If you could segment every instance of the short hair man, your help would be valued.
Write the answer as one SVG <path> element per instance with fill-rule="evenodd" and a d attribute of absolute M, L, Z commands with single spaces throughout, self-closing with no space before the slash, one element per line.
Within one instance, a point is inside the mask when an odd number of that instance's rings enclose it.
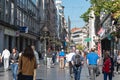
<path fill-rule="evenodd" d="M 95 79 L 96 70 L 98 69 L 98 66 L 97 66 L 99 62 L 99 57 L 97 53 L 96 53 L 94 48 L 91 48 L 91 52 L 87 54 L 87 58 L 86 56 L 87 60 L 87 61 L 89 72 L 90 77 L 92 80 L 96 80 Z"/>

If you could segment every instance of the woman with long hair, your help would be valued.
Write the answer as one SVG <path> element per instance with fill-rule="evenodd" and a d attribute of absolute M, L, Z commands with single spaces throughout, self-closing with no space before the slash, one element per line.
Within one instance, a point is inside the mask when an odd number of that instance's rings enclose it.
<path fill-rule="evenodd" d="M 104 80 L 107 80 L 107 77 L 109 77 L 109 80 L 112 80 L 112 71 L 111 67 L 112 69 L 112 64 L 110 56 L 109 51 L 107 51 L 106 50 L 105 55 L 103 62 L 103 66 L 102 70 L 104 78 Z"/>
<path fill-rule="evenodd" d="M 33 50 L 30 45 L 29 47 L 28 45 L 28 48 L 27 46 L 19 59 L 19 73 L 22 73 L 22 76 L 23 80 L 33 80 L 34 73 L 34 69 L 38 68 L 37 67 L 36 61 Z"/>

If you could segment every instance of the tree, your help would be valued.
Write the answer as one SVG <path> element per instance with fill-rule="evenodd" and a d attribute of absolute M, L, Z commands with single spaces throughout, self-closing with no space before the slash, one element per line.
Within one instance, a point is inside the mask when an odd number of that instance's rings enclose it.
<path fill-rule="evenodd" d="M 92 5 L 92 7 L 88 9 L 88 11 L 84 13 L 81 17 L 81 19 L 82 17 L 85 22 L 89 20 L 85 20 L 90 18 L 88 17 L 90 16 L 86 16 L 90 13 L 90 10 L 93 10 L 94 11 L 96 16 L 100 16 L 100 12 L 105 12 L 107 14 L 112 14 L 112 16 L 114 19 L 118 19 L 120 16 L 120 0 L 90 0 L 90 2 Z"/>
<path fill-rule="evenodd" d="M 78 50 L 83 50 L 84 47 L 80 44 L 77 44 L 76 47 Z"/>
<path fill-rule="evenodd" d="M 89 14 L 91 10 L 91 8 L 90 8 L 86 11 L 88 12 L 86 12 L 80 16 L 81 19 L 82 17 L 84 21 L 87 22 L 88 22 L 89 18 Z"/>

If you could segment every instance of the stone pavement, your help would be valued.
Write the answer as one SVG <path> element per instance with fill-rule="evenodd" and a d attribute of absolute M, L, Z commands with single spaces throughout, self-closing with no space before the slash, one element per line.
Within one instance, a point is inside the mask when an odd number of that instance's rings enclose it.
<path fill-rule="evenodd" d="M 40 80 L 38 79 L 47 80 L 74 80 L 74 79 L 70 77 L 69 73 L 69 69 L 67 68 L 63 69 L 59 69 L 58 65 L 57 65 L 53 68 L 47 69 L 46 71 L 46 67 L 43 65 L 42 64 L 40 69 L 38 69 L 37 74 L 37 79 Z M 90 80 L 88 76 L 88 69 L 86 65 L 84 65 L 82 69 L 81 75 L 81 79 L 79 80 Z M 96 76 L 96 80 L 103 80 L 103 74 L 101 73 L 97 78 Z M 113 77 L 113 80 L 119 80 L 120 78 L 120 74 L 118 75 L 115 74 L 115 77 Z M 101 68 L 100 69 L 101 71 Z"/>
<path fill-rule="evenodd" d="M 56 65 L 53 67 L 49 69 L 48 70 L 44 64 L 41 64 L 40 68 L 38 69 L 37 70 L 37 80 L 73 80 L 75 79 L 71 78 L 70 79 L 69 70 L 68 68 L 63 69 L 59 69 L 59 67 L 60 66 Z M 11 71 L 4 72 L 3 69 L 3 67 L 0 67 L 0 80 L 12 80 L 12 76 Z M 82 71 L 81 75 L 81 79 L 79 80 L 89 80 L 88 74 L 88 70 L 86 65 L 84 65 Z M 120 75 L 115 75 L 115 77 L 113 77 L 113 80 L 120 80 Z M 101 72 L 100 76 L 97 77 L 96 80 L 103 80 L 103 76 Z"/>

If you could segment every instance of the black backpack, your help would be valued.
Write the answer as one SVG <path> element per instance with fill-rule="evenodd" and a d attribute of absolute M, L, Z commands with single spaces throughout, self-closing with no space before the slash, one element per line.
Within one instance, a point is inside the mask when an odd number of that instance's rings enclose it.
<path fill-rule="evenodd" d="M 79 67 L 81 64 L 81 59 L 79 54 L 76 54 L 74 58 L 74 66 Z"/>

